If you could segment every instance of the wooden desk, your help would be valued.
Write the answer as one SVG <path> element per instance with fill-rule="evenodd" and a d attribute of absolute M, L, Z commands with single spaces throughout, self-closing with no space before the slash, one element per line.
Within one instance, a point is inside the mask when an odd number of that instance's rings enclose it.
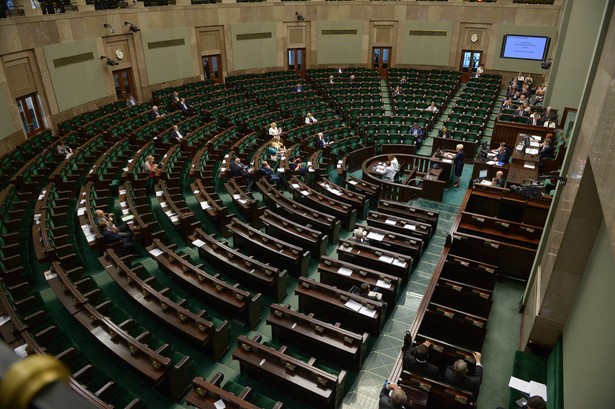
<path fill-rule="evenodd" d="M 301 276 L 295 293 L 299 298 L 299 311 L 309 313 L 315 313 L 317 317 L 330 317 L 343 324 L 348 328 L 356 331 L 365 332 L 376 335 L 380 333 L 385 320 L 385 306 L 383 302 L 370 300 L 357 294 L 351 293 Z"/>
<path fill-rule="evenodd" d="M 267 319 L 267 324 L 271 326 L 273 339 L 291 344 L 301 344 L 303 348 L 307 349 L 328 360 L 355 371 L 360 369 L 366 355 L 368 333 L 358 333 L 352 332 L 330 323 L 314 318 L 313 314 L 305 314 L 294 311 L 287 305 L 271 304 L 270 313 Z"/>
<path fill-rule="evenodd" d="M 199 228 L 197 228 L 194 235 L 189 238 L 193 245 L 197 246 L 200 255 L 203 259 L 208 261 L 218 268 L 223 269 L 225 273 L 248 286 L 253 287 L 270 295 L 274 300 L 279 301 L 285 297 L 287 292 L 287 286 L 288 274 L 286 270 L 281 270 L 267 263 L 263 263 L 238 251 L 219 241 Z"/>
<path fill-rule="evenodd" d="M 401 278 L 403 283 L 407 283 L 413 263 L 413 259 L 406 255 L 391 251 L 376 248 L 353 241 L 341 240 L 340 244 L 337 248 L 338 258 L 343 261 L 347 261 L 357 265 L 361 265 Z"/>

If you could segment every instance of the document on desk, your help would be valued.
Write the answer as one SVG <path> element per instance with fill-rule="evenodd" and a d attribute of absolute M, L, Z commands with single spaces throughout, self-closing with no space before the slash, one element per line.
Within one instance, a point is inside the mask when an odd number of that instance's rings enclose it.
<path fill-rule="evenodd" d="M 392 263 L 394 259 L 395 258 L 390 256 L 384 255 L 383 255 L 379 257 L 379 260 L 385 263 Z"/>
<path fill-rule="evenodd" d="M 237 200 L 241 198 L 241 194 L 234 194 L 233 197 L 233 199 Z"/>
<path fill-rule="evenodd" d="M 380 280 L 377 280 L 376 286 L 382 288 L 386 289 L 391 288 L 391 284 L 379 279 Z"/>
<path fill-rule="evenodd" d="M 404 229 L 415 230 L 416 230 L 416 226 L 412 224 L 405 224 L 404 227 Z"/>
<path fill-rule="evenodd" d="M 199 239 L 192 241 L 192 244 L 198 247 L 203 247 L 205 244 L 205 242 Z"/>
<path fill-rule="evenodd" d="M 530 383 L 521 379 L 511 376 L 510 380 L 509 381 L 509 387 L 520 391 L 524 393 L 529 393 L 530 387 Z"/>
<path fill-rule="evenodd" d="M 395 258 L 392 263 L 393 265 L 401 267 L 405 267 L 407 263 L 403 260 L 401 260 L 397 258 Z"/>
<path fill-rule="evenodd" d="M 479 183 L 482 185 L 491 186 L 492 184 L 492 182 L 487 180 L 483 180 Z"/>
<path fill-rule="evenodd" d="M 225 409 L 226 407 L 226 406 L 223 400 L 221 399 L 214 403 L 215 409 Z"/>
<path fill-rule="evenodd" d="M 531 141 L 530 143 L 530 147 L 539 147 L 540 145 L 540 143 L 536 141 Z"/>
<path fill-rule="evenodd" d="M 397 223 L 397 221 L 392 219 L 387 219 L 386 221 L 385 219 L 385 224 L 392 225 L 396 225 Z"/>
<path fill-rule="evenodd" d="M 357 185 L 358 183 L 358 182 L 353 180 L 349 180 L 348 183 L 353 185 Z"/>
<path fill-rule="evenodd" d="M 524 168 L 533 169 L 535 169 L 535 164 L 531 162 L 525 162 L 524 164 Z"/>
<path fill-rule="evenodd" d="M 542 397 L 546 402 L 547 400 L 547 386 L 544 384 L 538 382 L 532 381 L 530 381 L 529 386 L 529 396 L 533 396 L 537 395 Z"/>
<path fill-rule="evenodd" d="M 355 311 L 359 311 L 362 307 L 362 304 L 359 303 L 351 299 L 349 299 L 345 304 L 347 307 Z"/>
<path fill-rule="evenodd" d="M 206 210 L 210 208 L 211 207 L 208 202 L 204 201 L 205 202 L 201 202 L 200 204 L 202 208 L 202 209 Z"/>
<path fill-rule="evenodd" d="M 345 276 L 351 276 L 353 272 L 351 269 L 344 267 L 340 267 L 337 272 L 338 273 Z"/>
<path fill-rule="evenodd" d="M 381 241 L 385 238 L 384 234 L 379 233 L 375 232 L 370 232 L 367 236 L 368 239 L 372 239 L 374 240 Z"/>
<path fill-rule="evenodd" d="M 364 306 L 363 306 L 357 311 L 362 314 L 370 317 L 373 318 L 376 316 L 377 312 L 376 310 L 371 309 Z"/>
<path fill-rule="evenodd" d="M 300 193 L 305 196 L 309 195 L 310 193 L 310 192 L 306 190 L 302 190 Z"/>
<path fill-rule="evenodd" d="M 487 161 L 486 164 L 489 165 L 493 165 L 497 162 L 495 161 Z"/>
<path fill-rule="evenodd" d="M 449 164 L 453 162 L 451 159 L 442 159 L 442 162 L 446 163 L 450 163 Z"/>
<path fill-rule="evenodd" d="M 157 248 L 155 248 L 149 251 L 149 252 L 152 256 L 156 257 L 164 253 L 163 252 L 163 251 Z"/>
<path fill-rule="evenodd" d="M 299 189 L 300 187 L 300 185 L 298 184 L 291 184 L 291 187 L 294 189 Z"/>

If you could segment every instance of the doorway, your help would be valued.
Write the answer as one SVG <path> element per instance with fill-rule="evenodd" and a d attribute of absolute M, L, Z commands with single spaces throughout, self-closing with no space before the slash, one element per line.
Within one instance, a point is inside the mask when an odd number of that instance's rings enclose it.
<path fill-rule="evenodd" d="M 222 70 L 221 55 L 208 55 L 202 57 L 203 75 L 205 80 L 212 80 L 217 83 L 222 83 Z"/>
<path fill-rule="evenodd" d="M 374 47 L 372 54 L 372 68 L 378 70 L 379 75 L 381 79 L 386 79 L 388 75 L 388 70 L 390 66 L 391 50 L 393 49 L 390 47 Z"/>
<path fill-rule="evenodd" d="M 305 48 L 297 48 L 293 49 L 287 49 L 288 59 L 288 69 L 295 72 L 302 78 L 304 78 L 306 70 L 305 63 Z"/>
<path fill-rule="evenodd" d="M 482 51 L 470 50 L 462 50 L 462 54 L 460 66 L 460 71 L 462 72 L 461 81 L 463 83 L 468 82 L 471 78 L 475 76 L 476 71 L 480 65 L 482 56 Z"/>
<path fill-rule="evenodd" d="M 35 92 L 28 95 L 20 97 L 16 99 L 17 106 L 24 128 L 27 137 L 31 137 L 45 129 L 43 118 L 38 96 Z"/>
<path fill-rule="evenodd" d="M 132 68 L 123 69 L 114 71 L 113 72 L 114 85 L 117 99 L 120 100 L 125 100 L 129 94 L 135 96 L 134 92 L 134 88 L 132 72 Z"/>

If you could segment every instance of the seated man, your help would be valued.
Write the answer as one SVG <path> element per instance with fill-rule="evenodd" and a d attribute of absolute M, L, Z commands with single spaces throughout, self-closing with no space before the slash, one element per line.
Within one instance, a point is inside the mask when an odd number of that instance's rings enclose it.
<path fill-rule="evenodd" d="M 412 373 L 435 380 L 440 381 L 441 377 L 439 368 L 435 365 L 428 363 L 427 360 L 429 356 L 429 349 L 430 343 L 427 339 L 423 343 L 409 349 L 404 352 L 403 361 L 403 369 Z"/>
<path fill-rule="evenodd" d="M 403 95 L 403 92 L 401 87 L 400 86 L 396 86 L 393 92 L 393 96 L 396 96 Z"/>
<path fill-rule="evenodd" d="M 100 227 L 103 223 L 107 223 L 107 227 L 114 233 L 118 234 L 120 238 L 128 237 L 132 239 L 133 235 L 129 228 L 127 224 L 121 224 L 118 228 L 114 224 L 114 216 L 110 213 L 106 214 L 100 209 L 95 210 L 95 218 L 96 224 Z"/>
<path fill-rule="evenodd" d="M 292 88 L 292 92 L 295 93 L 299 93 L 304 91 L 303 87 L 299 82 L 297 85 Z"/>
<path fill-rule="evenodd" d="M 308 171 L 307 167 L 303 166 L 302 161 L 302 159 L 298 157 L 299 158 L 289 158 L 288 165 L 290 171 L 294 171 L 299 172 L 299 173 L 301 177 L 305 177 L 305 176 Z"/>
<path fill-rule="evenodd" d="M 181 98 L 179 104 L 178 102 L 178 106 L 184 116 L 189 116 L 192 114 L 192 110 L 187 104 L 184 98 Z"/>
<path fill-rule="evenodd" d="M 318 120 L 309 112 L 307 112 L 305 119 L 305 124 L 310 124 L 318 122 Z"/>
<path fill-rule="evenodd" d="M 392 166 L 390 161 L 385 161 L 384 165 L 380 165 L 376 167 L 375 171 L 381 174 L 383 179 L 390 182 L 394 182 L 394 180 L 396 172 L 394 167 Z"/>
<path fill-rule="evenodd" d="M 382 299 L 382 293 L 379 292 L 371 289 L 370 285 L 367 283 L 362 283 L 358 290 L 357 294 L 361 296 L 369 299 L 375 301 L 381 301 Z"/>
<path fill-rule="evenodd" d="M 501 142 L 499 148 L 495 150 L 494 149 L 496 163 L 497 162 L 506 164 L 509 160 L 511 155 L 505 142 Z"/>
<path fill-rule="evenodd" d="M 263 161 L 260 167 L 260 170 L 263 176 L 270 182 L 274 184 L 279 188 L 281 189 L 283 187 L 283 183 L 281 179 L 278 175 L 275 175 L 273 170 L 270 166 L 267 161 Z"/>
<path fill-rule="evenodd" d="M 535 126 L 542 126 L 543 122 L 541 118 L 541 114 L 537 112 L 532 112 L 534 113 L 531 113 L 528 120 L 528 124 Z"/>
<path fill-rule="evenodd" d="M 173 125 L 172 129 L 170 132 L 169 136 L 171 140 L 175 140 L 177 143 L 181 143 L 185 140 L 185 136 L 187 136 L 187 134 L 185 135 L 180 131 L 177 125 Z"/>
<path fill-rule="evenodd" d="M 171 98 L 172 102 L 176 104 L 180 102 L 180 99 L 178 91 L 173 91 L 173 94 Z"/>
<path fill-rule="evenodd" d="M 241 163 L 241 159 L 237 156 L 230 164 L 232 176 L 237 177 L 242 177 L 242 183 L 246 186 L 245 191 L 247 193 L 251 193 L 254 182 L 254 178 L 249 174 L 249 168 Z"/>
<path fill-rule="evenodd" d="M 478 352 L 472 352 L 476 363 L 474 376 L 467 376 L 468 371 L 467 364 L 464 360 L 458 359 L 453 365 L 446 368 L 443 379 L 445 382 L 462 389 L 470 391 L 477 397 L 479 392 L 480 386 L 482 382 L 483 369 L 481 363 L 481 354 Z"/>
<path fill-rule="evenodd" d="M 497 171 L 496 173 L 496 177 L 492 179 L 492 186 L 494 186 L 498 187 L 505 188 L 506 184 L 506 178 L 505 180 L 503 171 Z"/>
<path fill-rule="evenodd" d="M 164 116 L 164 114 L 160 113 L 158 107 L 154 105 L 150 113 L 150 120 L 154 120 L 160 118 Z"/>
<path fill-rule="evenodd" d="M 360 227 L 359 227 L 353 230 L 353 240 L 359 243 L 369 243 L 369 241 L 366 236 L 365 231 Z"/>
<path fill-rule="evenodd" d="M 129 238 L 128 236 L 122 237 L 115 231 L 109 227 L 108 222 L 104 221 L 99 227 L 104 238 L 107 243 L 112 244 L 121 240 L 123 244 L 122 247 L 122 254 L 131 254 L 135 253 L 136 249 L 132 240 L 131 235 Z"/>
<path fill-rule="evenodd" d="M 57 146 L 56 148 L 56 152 L 60 155 L 67 159 L 72 155 L 73 151 L 69 146 L 65 144 L 63 140 L 61 140 Z"/>
<path fill-rule="evenodd" d="M 403 409 L 407 399 L 406 393 L 400 388 L 395 384 L 387 382 L 386 381 L 380 393 L 378 409 Z"/>

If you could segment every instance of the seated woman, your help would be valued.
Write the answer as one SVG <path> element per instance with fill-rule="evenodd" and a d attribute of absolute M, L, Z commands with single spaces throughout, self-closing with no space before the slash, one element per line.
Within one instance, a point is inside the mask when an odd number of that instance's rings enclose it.
<path fill-rule="evenodd" d="M 277 136 L 273 137 L 267 150 L 270 155 L 275 155 L 282 154 L 286 153 L 286 149 L 284 145 L 282 143 L 279 137 L 280 136 Z"/>
<path fill-rule="evenodd" d="M 278 128 L 276 123 L 274 122 L 272 122 L 268 131 L 269 135 L 273 137 L 277 137 L 281 136 L 282 132 L 282 128 Z"/>

